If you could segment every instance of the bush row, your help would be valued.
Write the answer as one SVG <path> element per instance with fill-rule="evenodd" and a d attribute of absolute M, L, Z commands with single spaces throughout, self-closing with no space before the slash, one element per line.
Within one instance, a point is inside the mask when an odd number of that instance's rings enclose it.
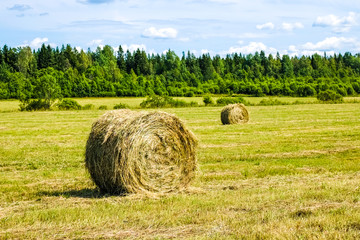
<path fill-rule="evenodd" d="M 214 101 L 209 94 L 203 97 L 203 102 L 205 106 L 224 106 L 229 104 L 242 103 L 248 106 L 254 105 L 261 106 L 279 105 L 302 104 L 308 104 L 311 102 L 306 102 L 296 101 L 292 103 L 270 98 L 266 99 L 262 99 L 259 103 L 255 104 L 247 101 L 241 96 L 229 97 L 221 97 Z M 179 100 L 168 96 L 163 96 L 153 95 L 147 97 L 144 101 L 140 103 L 140 108 L 168 108 L 191 107 L 199 107 L 200 105 L 196 101 L 187 102 L 183 100 Z M 91 110 L 95 109 L 95 105 L 91 104 L 81 105 L 76 101 L 72 99 L 64 99 L 53 106 L 60 110 Z M 325 103 L 344 103 L 343 96 L 331 90 L 321 91 L 317 96 L 318 102 Z M 20 111 L 29 111 L 46 110 L 50 109 L 50 103 L 44 100 L 32 100 L 26 104 L 20 104 Z M 125 103 L 120 103 L 113 106 L 113 109 L 127 109 L 131 107 Z M 99 110 L 107 110 L 108 108 L 105 104 L 98 107 Z M 358 103 L 358 100 L 353 102 Z"/>

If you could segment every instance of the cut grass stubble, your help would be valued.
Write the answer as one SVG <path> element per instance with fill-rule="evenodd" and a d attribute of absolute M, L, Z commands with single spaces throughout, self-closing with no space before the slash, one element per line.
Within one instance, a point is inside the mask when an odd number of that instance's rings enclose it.
<path fill-rule="evenodd" d="M 163 109 L 167 112 L 176 114 L 197 137 L 199 141 L 198 157 L 199 169 L 192 185 L 202 191 L 187 193 L 177 193 L 155 198 L 146 197 L 142 194 L 133 194 L 120 197 L 100 194 L 84 169 L 84 150 L 92 122 L 105 112 L 97 110 L 74 112 L 2 112 L 0 130 L 0 238 L 37 238 L 41 239 L 58 238 L 125 238 L 152 239 L 156 238 L 225 239 L 233 238 L 262 239 L 359 239 L 360 205 L 360 175 L 360 114 L 358 104 L 325 105 L 313 104 L 289 106 L 250 106 L 251 120 L 247 124 L 235 125 L 222 125 L 219 116 L 221 107 Z"/>

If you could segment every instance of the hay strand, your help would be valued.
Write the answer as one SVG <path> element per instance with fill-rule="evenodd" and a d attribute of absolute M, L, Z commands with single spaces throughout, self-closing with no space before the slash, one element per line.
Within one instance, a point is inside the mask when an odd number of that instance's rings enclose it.
<path fill-rule="evenodd" d="M 224 107 L 221 112 L 221 118 L 222 124 L 236 124 L 245 123 L 249 121 L 249 114 L 244 104 L 237 103 L 235 104 L 230 104 Z"/>
<path fill-rule="evenodd" d="M 197 141 L 195 137 L 176 116 L 163 112 L 138 112 L 125 109 L 110 111 L 106 113 L 93 123 L 91 131 L 86 145 L 85 160 L 85 165 L 92 179 L 102 192 L 114 194 L 139 193 L 165 193 L 177 191 L 185 189 L 194 177 L 196 168 L 196 158 L 195 149 L 197 145 Z"/>

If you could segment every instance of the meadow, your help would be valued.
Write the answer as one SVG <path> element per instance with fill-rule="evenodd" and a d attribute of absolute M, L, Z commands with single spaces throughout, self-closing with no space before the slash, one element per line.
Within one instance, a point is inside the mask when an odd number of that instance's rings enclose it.
<path fill-rule="evenodd" d="M 146 99 L 145 97 L 124 97 L 120 98 L 116 97 L 109 97 L 107 98 L 71 98 L 77 101 L 80 105 L 85 106 L 83 105 L 91 104 L 97 109 L 101 106 L 106 106 L 109 110 L 113 109 L 114 105 L 121 103 L 127 104 L 132 109 L 140 108 L 140 103 Z M 285 103 L 292 104 L 297 101 L 303 103 L 315 103 L 319 101 L 314 97 L 300 98 L 302 97 L 243 97 L 246 101 L 254 105 L 259 104 L 261 100 L 278 100 Z M 8 112 L 19 111 L 19 106 L 20 102 L 17 100 L 12 99 L 8 100 L 0 100 L 0 112 Z M 177 100 L 182 100 L 186 102 L 192 101 L 197 102 L 200 106 L 205 104 L 203 102 L 203 97 L 173 97 Z M 345 97 L 345 102 L 360 102 L 360 97 Z M 214 102 L 220 97 L 212 97 Z"/>
<path fill-rule="evenodd" d="M 360 103 L 283 105 L 279 106 L 249 106 L 250 120 L 247 124 L 222 126 L 220 119 L 221 107 L 169 108 L 160 110 L 177 115 L 199 139 L 197 175 L 188 191 L 156 197 L 149 197 L 139 194 L 120 196 L 101 195 L 84 169 L 84 154 L 86 141 L 93 121 L 103 114 L 106 110 L 19 112 L 17 101 L 0 101 L 0 239 L 225 239 L 360 239 Z M 143 100 L 136 98 L 86 98 L 77 100 L 82 105 L 91 103 L 96 106 L 107 105 L 109 110 L 118 102 L 125 103 L 139 111 L 136 106 Z M 203 98 L 191 98 L 200 102 Z M 286 101 L 296 101 L 290 98 Z"/>

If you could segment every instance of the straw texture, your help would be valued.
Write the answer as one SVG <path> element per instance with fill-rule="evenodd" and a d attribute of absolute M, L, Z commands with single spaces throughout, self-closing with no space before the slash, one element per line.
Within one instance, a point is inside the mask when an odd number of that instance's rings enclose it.
<path fill-rule="evenodd" d="M 244 104 L 236 103 L 238 104 L 230 104 L 224 107 L 221 112 L 221 118 L 222 124 L 236 124 L 245 123 L 249 121 L 249 114 Z"/>
<path fill-rule="evenodd" d="M 114 194 L 139 193 L 147 193 L 151 194 L 172 192 L 186 188 L 195 175 L 196 165 L 196 152 L 197 140 L 191 131 L 187 130 L 183 123 L 176 116 L 163 112 L 138 112 L 125 109 L 110 111 L 106 113 L 93 123 L 91 131 L 86 145 L 85 160 L 85 165 L 92 179 L 102 192 Z"/>

